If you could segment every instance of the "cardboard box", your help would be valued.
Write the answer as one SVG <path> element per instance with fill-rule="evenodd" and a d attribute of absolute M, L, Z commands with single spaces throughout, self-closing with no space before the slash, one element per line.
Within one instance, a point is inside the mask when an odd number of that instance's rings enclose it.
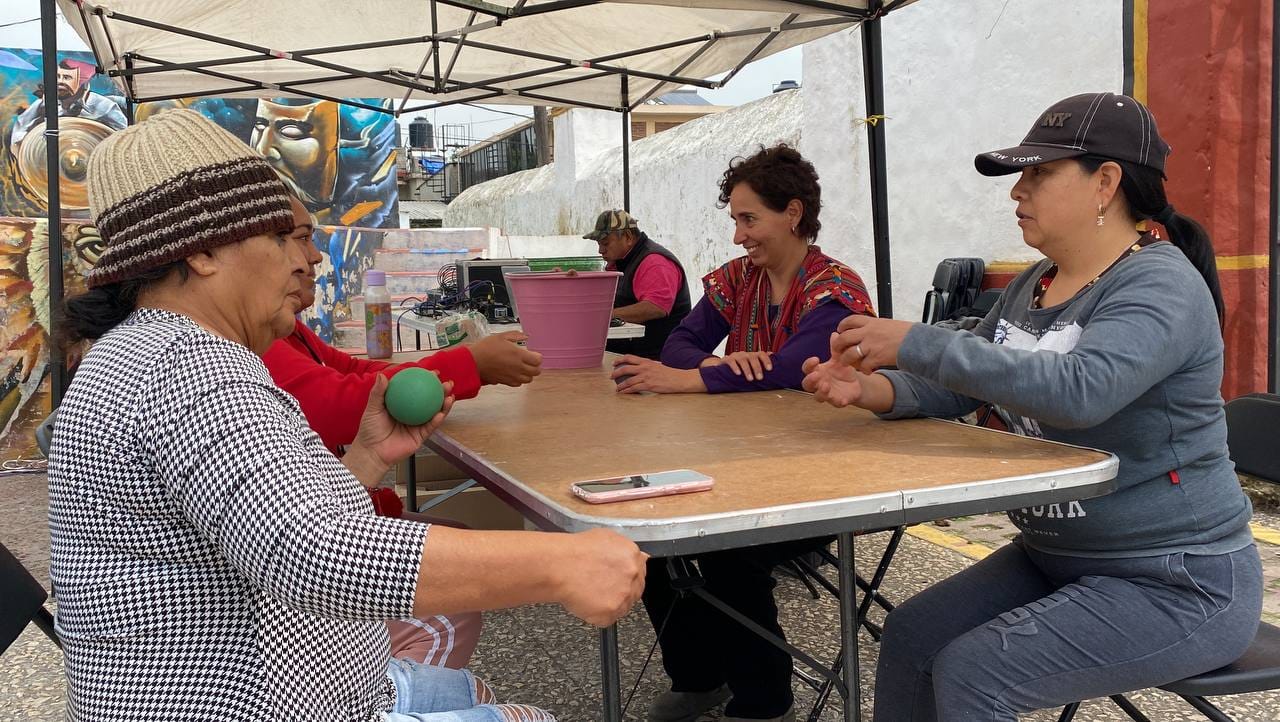
<path fill-rule="evenodd" d="M 433 452 L 424 449 L 419 451 L 415 456 L 417 487 L 421 498 L 421 491 L 430 491 L 447 490 L 469 477 L 467 473 Z M 404 461 L 396 465 L 395 481 L 399 486 L 408 482 L 408 462 Z"/>
<path fill-rule="evenodd" d="M 523 516 L 484 488 L 477 485 L 455 495 L 442 503 L 427 510 L 423 513 L 428 516 L 456 522 L 476 530 L 522 530 L 526 528 Z M 453 486 L 446 489 L 426 492 L 419 490 L 418 497 L 419 504 L 424 504 L 448 492 Z"/>

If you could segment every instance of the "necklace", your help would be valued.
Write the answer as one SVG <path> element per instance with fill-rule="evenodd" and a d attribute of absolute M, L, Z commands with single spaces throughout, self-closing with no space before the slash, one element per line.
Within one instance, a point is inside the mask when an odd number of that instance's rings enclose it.
<path fill-rule="evenodd" d="M 1125 249 L 1123 253 L 1094 278 L 1082 287 L 1077 294 L 1089 288 L 1098 282 L 1103 276 L 1128 257 L 1159 240 L 1148 234 L 1144 234 L 1136 241 Z M 1041 308 L 1042 299 L 1056 277 L 1059 267 L 1054 263 L 1040 278 L 1033 293 L 1031 308 Z"/>

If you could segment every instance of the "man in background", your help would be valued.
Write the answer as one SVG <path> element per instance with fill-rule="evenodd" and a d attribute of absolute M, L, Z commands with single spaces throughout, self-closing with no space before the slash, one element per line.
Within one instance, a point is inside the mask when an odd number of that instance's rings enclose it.
<path fill-rule="evenodd" d="M 622 272 L 615 295 L 613 317 L 625 322 L 643 325 L 646 333 L 640 338 L 609 340 L 607 351 L 622 354 L 632 354 L 651 359 L 659 359 L 662 348 L 671 333 L 691 310 L 689 289 L 685 272 L 675 255 L 639 230 L 637 220 L 624 210 L 607 210 L 600 214 L 594 228 L 583 237 L 597 242 L 599 252 L 607 264 L 607 269 Z"/>

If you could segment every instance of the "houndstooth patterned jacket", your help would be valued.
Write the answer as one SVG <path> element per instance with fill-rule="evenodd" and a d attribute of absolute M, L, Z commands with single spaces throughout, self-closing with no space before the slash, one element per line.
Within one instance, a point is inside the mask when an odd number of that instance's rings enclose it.
<path fill-rule="evenodd" d="M 393 708 L 395 691 L 386 673 L 388 641 L 384 619 L 410 617 L 427 526 L 374 515 L 369 495 L 308 427 L 294 398 L 275 387 L 261 361 L 246 348 L 208 333 L 184 316 L 143 308 L 94 344 L 82 363 L 60 409 L 49 458 L 51 571 L 57 603 L 57 627 L 65 645 L 69 720 L 370 720 Z"/>

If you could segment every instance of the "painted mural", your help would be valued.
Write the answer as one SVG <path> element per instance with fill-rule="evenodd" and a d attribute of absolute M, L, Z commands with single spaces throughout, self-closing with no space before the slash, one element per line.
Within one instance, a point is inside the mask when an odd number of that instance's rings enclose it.
<path fill-rule="evenodd" d="M 86 177 L 88 156 L 101 140 L 127 125 L 125 100 L 111 82 L 97 71 L 91 53 L 59 52 L 56 94 L 47 94 L 42 83 L 42 53 L 31 49 L 0 49 L 0 238 L 0 425 L 0 461 L 36 455 L 31 430 L 49 411 L 48 367 L 49 321 L 46 145 L 43 131 L 46 98 L 57 97 L 59 117 L 59 181 L 64 247 L 64 284 L 68 294 L 84 290 L 84 276 L 101 251 L 101 240 L 88 220 Z M 332 339 L 334 324 L 349 318 L 349 297 L 359 294 L 364 271 L 371 267 L 386 228 L 398 227 L 396 176 L 396 127 L 393 117 L 376 111 L 305 99 L 237 99 L 205 98 L 142 104 L 134 110 L 138 122 L 165 108 L 190 106 L 252 146 L 290 180 L 320 224 L 314 240 L 326 258 L 320 272 L 318 307 L 307 315 L 307 323 L 324 338 Z M 366 105 L 380 105 L 382 99 L 360 99 Z"/>
<path fill-rule="evenodd" d="M 142 104 L 135 111 L 139 121 L 163 109 L 184 106 L 196 109 L 262 153 L 273 165 L 294 181 L 305 201 L 322 224 L 376 228 L 398 226 L 396 182 L 396 126 L 392 116 L 363 108 L 301 98 L 257 99 L 202 98 Z M 42 53 L 31 49 L 0 49 L 0 132 L 3 138 L 5 162 L 0 170 L 0 216 L 39 217 L 47 211 L 46 145 L 43 131 L 46 94 L 42 82 Z M 96 72 L 92 54 L 81 52 L 59 53 L 57 95 L 59 106 L 60 181 L 62 210 L 71 217 L 87 217 L 86 169 L 88 157 L 94 147 L 113 132 L 126 126 L 125 100 L 105 76 Z M 366 105 L 377 106 L 390 100 L 358 99 Z"/>
<path fill-rule="evenodd" d="M 3 141 L 4 162 L 0 166 L 0 216 L 37 217 L 45 213 L 48 205 L 45 137 L 43 133 L 46 93 L 42 83 L 41 52 L 33 50 L 0 49 L 0 137 Z M 87 217 L 88 204 L 85 183 L 88 156 L 95 146 L 111 133 L 127 126 L 123 100 L 107 78 L 97 73 L 92 54 L 79 52 L 68 52 L 59 55 L 56 94 L 60 124 L 61 155 L 59 168 L 62 208 L 69 217 Z"/>
<path fill-rule="evenodd" d="M 0 373 L 0 460 L 38 457 L 31 431 L 50 411 L 48 372 L 49 350 L 49 307 L 48 228 L 45 219 L 0 217 Z M 82 220 L 62 223 L 62 231 L 66 246 L 62 272 L 66 293 L 84 292 L 84 276 L 96 261 L 101 250 L 101 240 L 93 226 Z"/>
<path fill-rule="evenodd" d="M 317 270 L 316 303 L 302 314 L 302 320 L 326 342 L 333 342 L 335 324 L 352 319 L 350 300 L 362 293 L 364 272 L 373 268 L 377 250 L 383 246 L 385 231 L 380 229 L 322 226 L 316 228 L 312 238 L 324 258 Z"/>

